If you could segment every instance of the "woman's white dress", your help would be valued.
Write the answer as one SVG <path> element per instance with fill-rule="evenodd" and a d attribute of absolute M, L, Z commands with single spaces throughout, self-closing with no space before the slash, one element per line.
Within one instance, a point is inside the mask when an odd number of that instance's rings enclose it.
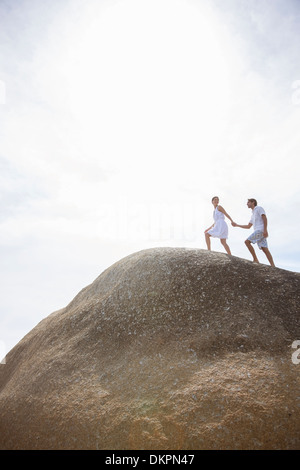
<path fill-rule="evenodd" d="M 209 234 L 213 237 L 219 238 L 222 239 L 227 239 L 228 237 L 228 226 L 225 220 L 225 217 L 223 213 L 218 210 L 218 206 L 217 206 L 213 214 L 214 221 L 215 223 L 213 228 L 208 231 Z"/>

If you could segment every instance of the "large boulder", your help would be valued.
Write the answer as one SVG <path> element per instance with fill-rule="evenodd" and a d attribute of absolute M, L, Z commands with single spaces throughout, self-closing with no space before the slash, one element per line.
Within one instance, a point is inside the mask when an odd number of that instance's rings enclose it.
<path fill-rule="evenodd" d="M 0 366 L 0 449 L 7 449 L 243 449 L 295 449 L 300 447 L 300 365 L 294 360 L 292 344 L 300 338 L 299 304 L 300 300 L 300 274 L 253 263 L 233 256 L 196 249 L 172 248 L 156 248 L 135 253 L 118 262 L 105 271 L 90 285 L 82 290 L 67 307 L 47 316 L 7 354 L 6 364 Z"/>

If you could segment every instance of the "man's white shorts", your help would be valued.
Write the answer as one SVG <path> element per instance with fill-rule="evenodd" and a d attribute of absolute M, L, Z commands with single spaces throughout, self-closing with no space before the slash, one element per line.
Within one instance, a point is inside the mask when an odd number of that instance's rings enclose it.
<path fill-rule="evenodd" d="M 256 230 L 246 239 L 250 241 L 250 242 L 254 244 L 257 243 L 259 249 L 266 248 L 268 248 L 268 246 L 266 238 L 264 238 L 263 233 L 261 230 Z"/>

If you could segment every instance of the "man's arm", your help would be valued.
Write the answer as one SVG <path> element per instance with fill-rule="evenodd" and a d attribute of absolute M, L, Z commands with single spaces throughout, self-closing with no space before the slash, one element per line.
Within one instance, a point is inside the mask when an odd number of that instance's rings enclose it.
<path fill-rule="evenodd" d="M 246 225 L 241 225 L 234 223 L 231 224 L 235 227 L 237 227 L 245 229 L 250 229 L 253 224 L 251 223 L 250 223 Z"/>
<path fill-rule="evenodd" d="M 264 230 L 263 234 L 264 238 L 267 238 L 268 236 L 267 225 L 268 223 L 267 218 L 265 214 L 262 214 L 262 217 L 264 225 Z"/>

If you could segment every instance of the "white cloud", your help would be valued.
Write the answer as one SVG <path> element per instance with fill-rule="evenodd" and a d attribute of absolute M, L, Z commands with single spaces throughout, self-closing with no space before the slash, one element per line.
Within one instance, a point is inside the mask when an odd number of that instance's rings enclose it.
<path fill-rule="evenodd" d="M 248 197 L 256 197 L 269 216 L 272 253 L 281 266 L 300 271 L 299 256 L 296 247 L 300 227 L 293 208 L 299 200 L 298 169 L 300 108 L 297 104 L 295 84 L 300 77 L 298 54 L 299 34 L 296 20 L 299 16 L 299 6 L 293 1 L 260 2 L 165 0 L 48 1 L 24 0 L 12 5 L 1 3 L 1 33 L 3 69 L 0 73 L 0 83 L 5 84 L 5 104 L 0 102 L 1 138 L 0 154 L 1 184 L 0 254 L 6 260 L 0 271 L 0 278 L 5 281 L 7 295 L 2 299 L 3 313 L 2 331 L 8 336 L 13 325 L 6 318 L 19 318 L 20 301 L 12 298 L 14 282 L 24 286 L 21 316 L 36 319 L 59 307 L 102 270 L 128 252 L 150 246 L 169 244 L 205 247 L 203 232 L 212 222 L 211 196 L 218 194 L 226 210 L 238 221 L 247 223 L 250 215 L 245 203 Z M 247 232 L 230 228 L 230 244 L 233 253 L 250 259 L 242 244 Z M 44 294 L 37 302 L 34 293 L 40 289 Z M 218 241 L 214 241 L 213 249 L 222 250 Z M 32 316 L 30 312 L 34 304 L 37 312 Z M 291 242 L 296 250 L 291 253 Z"/>

